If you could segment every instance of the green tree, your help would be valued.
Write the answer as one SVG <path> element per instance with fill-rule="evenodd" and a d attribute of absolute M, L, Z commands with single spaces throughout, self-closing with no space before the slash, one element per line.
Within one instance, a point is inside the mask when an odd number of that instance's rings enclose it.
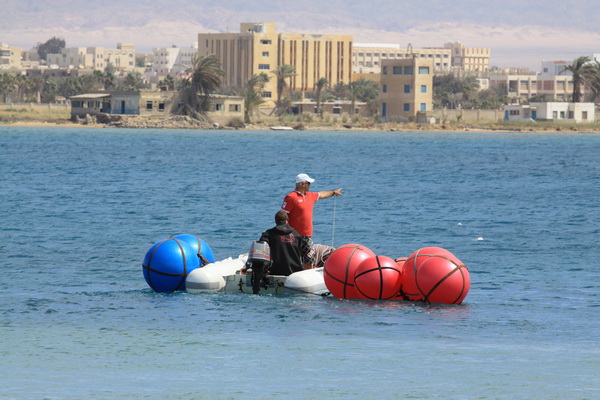
<path fill-rule="evenodd" d="M 576 58 L 571 65 L 565 66 L 561 73 L 567 72 L 571 72 L 573 77 L 573 84 L 572 101 L 576 103 L 582 101 L 582 86 L 584 82 L 586 75 L 588 75 L 590 68 L 587 64 L 590 62 L 590 58 L 586 56 L 581 56 Z"/>
<path fill-rule="evenodd" d="M 600 62 L 594 61 L 588 65 L 588 68 L 586 69 L 585 80 L 586 87 L 589 87 L 590 97 L 589 95 L 591 101 L 595 101 L 600 95 Z"/>
<path fill-rule="evenodd" d="M 210 103 L 210 95 L 216 92 L 222 85 L 222 81 L 225 74 L 218 59 L 215 55 L 209 56 L 197 56 L 193 61 L 193 66 L 187 70 L 188 77 L 183 80 L 183 88 L 180 92 L 180 105 L 177 111 L 178 114 L 187 115 L 200 120 L 205 120 Z"/>
<path fill-rule="evenodd" d="M 171 91 L 175 90 L 176 84 L 176 82 L 173 76 L 169 75 L 167 75 L 163 80 L 159 81 L 158 85 L 163 88 L 166 88 L 166 90 Z"/>
<path fill-rule="evenodd" d="M 342 82 L 338 82 L 329 90 L 328 91 L 328 95 L 330 98 L 339 99 L 345 99 L 348 97 L 349 93 L 349 87 L 345 84 Z"/>
<path fill-rule="evenodd" d="M 474 106 L 479 84 L 475 76 L 468 74 L 454 74 L 450 74 L 433 76 L 433 101 L 435 106 L 441 108 L 446 107 L 452 109 L 462 108 L 463 106 Z"/>
<path fill-rule="evenodd" d="M 352 82 L 348 85 L 349 91 L 349 95 L 351 102 L 351 107 L 350 116 L 353 117 L 355 112 L 355 107 L 356 101 L 359 101 L 367 103 L 372 100 L 376 99 L 379 95 L 379 85 L 373 81 L 362 78 L 354 82 Z"/>
<path fill-rule="evenodd" d="M 315 88 L 316 86 L 315 97 L 317 112 L 321 117 L 322 115 L 322 107 L 321 103 L 323 98 L 323 92 L 326 88 L 329 83 L 327 79 L 323 77 L 316 82 Z"/>
<path fill-rule="evenodd" d="M 134 91 L 139 90 L 143 88 L 145 84 L 144 83 L 143 76 L 138 72 L 129 72 L 126 76 L 123 82 L 122 86 L 124 90 Z"/>
<path fill-rule="evenodd" d="M 277 92 L 276 111 L 277 115 L 283 115 L 285 108 L 282 101 L 283 99 L 285 89 L 288 87 L 287 80 L 292 77 L 296 75 L 296 71 L 294 66 L 287 64 L 282 64 L 272 71 L 271 72 L 275 75 L 277 83 Z"/>
<path fill-rule="evenodd" d="M 4 103 L 9 103 L 11 96 L 15 89 L 15 75 L 8 73 L 2 73 L 0 76 L 0 94 Z"/>
<path fill-rule="evenodd" d="M 248 81 L 245 87 L 240 92 L 241 97 L 244 99 L 244 119 L 245 123 L 251 123 L 251 119 L 253 114 L 264 101 L 262 94 L 265 85 L 270 79 L 266 73 L 262 72 L 262 73 L 253 75 Z"/>
<path fill-rule="evenodd" d="M 38 46 L 38 54 L 42 60 L 47 60 L 47 54 L 57 54 L 61 52 L 61 50 L 65 48 L 66 43 L 64 38 L 53 37 L 41 45 Z"/>

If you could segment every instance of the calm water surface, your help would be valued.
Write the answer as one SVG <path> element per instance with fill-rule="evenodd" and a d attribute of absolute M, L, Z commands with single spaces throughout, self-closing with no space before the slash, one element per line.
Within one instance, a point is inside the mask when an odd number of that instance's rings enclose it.
<path fill-rule="evenodd" d="M 32 128 L 0 127 L 0 398 L 5 399 L 392 399 L 600 399 L 600 245 L 600 135 L 582 134 L 279 132 L 249 132 Z M 299 171 L 315 177 L 314 191 L 344 187 L 344 197 L 319 201 L 315 211 L 315 242 L 329 244 L 360 243 L 388 257 L 407 256 L 425 245 L 448 248 L 468 266 L 473 284 L 464 304 L 451 306 L 398 302 L 347 301 L 330 298 L 295 296 L 277 297 L 219 293 L 202 295 L 153 293 L 143 279 L 141 262 L 150 245 L 179 232 L 199 235 L 209 243 L 218 259 L 246 252 L 251 241 L 272 225 L 272 218 Z"/>

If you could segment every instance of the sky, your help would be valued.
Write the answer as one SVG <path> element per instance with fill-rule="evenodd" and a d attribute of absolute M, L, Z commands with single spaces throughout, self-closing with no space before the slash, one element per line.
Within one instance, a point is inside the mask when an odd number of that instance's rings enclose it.
<path fill-rule="evenodd" d="M 522 67 L 539 70 L 542 61 L 557 60 L 571 61 L 580 55 L 600 54 L 600 31 L 597 18 L 600 13 L 600 1 L 594 0 L 567 1 L 563 0 L 429 0 L 425 1 L 387 0 L 354 1 L 350 0 L 278 0 L 223 0 L 219 2 L 203 0 L 118 0 L 104 0 L 100 2 L 86 2 L 70 0 L 0 0 L 3 18 L 0 22 L 0 41 L 10 45 L 28 49 L 55 36 L 65 38 L 67 47 L 96 47 L 116 48 L 118 42 L 134 43 L 138 52 L 148 52 L 157 47 L 189 47 L 196 41 L 198 33 L 215 32 L 238 32 L 240 22 L 274 22 L 281 33 L 353 34 L 355 43 L 390 43 L 413 48 L 430 47 L 442 47 L 448 41 L 461 41 L 468 47 L 491 47 L 490 66 L 507 67 Z"/>

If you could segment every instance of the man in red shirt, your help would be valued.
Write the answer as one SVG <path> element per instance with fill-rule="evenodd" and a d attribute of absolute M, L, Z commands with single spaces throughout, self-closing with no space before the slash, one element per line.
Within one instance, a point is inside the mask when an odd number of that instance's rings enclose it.
<path fill-rule="evenodd" d="M 313 211 L 314 205 L 319 199 L 323 199 L 334 196 L 340 196 L 343 189 L 314 192 L 309 191 L 311 183 L 315 180 L 303 172 L 295 177 L 295 190 L 286 196 L 281 207 L 289 216 L 289 225 L 293 227 L 302 237 L 301 247 L 309 250 L 302 253 L 310 255 L 304 259 L 304 268 L 312 268 L 314 264 L 314 256 L 312 236 L 313 234 Z"/>

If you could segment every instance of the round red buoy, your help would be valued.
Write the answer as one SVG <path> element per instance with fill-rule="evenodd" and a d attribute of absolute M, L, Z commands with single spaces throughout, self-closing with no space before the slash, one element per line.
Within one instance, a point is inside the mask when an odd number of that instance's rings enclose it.
<path fill-rule="evenodd" d="M 354 283 L 355 270 L 364 259 L 376 256 L 371 250 L 364 246 L 357 244 L 347 244 L 337 248 L 331 253 L 325 262 L 323 271 L 325 284 L 330 293 L 336 297 L 346 299 L 354 299 L 359 298 L 355 288 Z"/>
<path fill-rule="evenodd" d="M 398 295 L 401 284 L 401 272 L 394 260 L 388 257 L 382 256 L 368 257 L 360 263 L 356 269 L 355 273 L 354 282 L 359 298 L 377 300 L 386 300 L 394 298 Z"/>
<path fill-rule="evenodd" d="M 465 265 L 449 251 L 438 247 L 427 247 L 419 250 L 410 255 L 403 265 L 402 270 L 402 286 L 401 291 L 406 299 L 415 301 L 419 300 L 429 303 L 460 304 L 466 296 L 470 287 L 470 276 Z"/>

